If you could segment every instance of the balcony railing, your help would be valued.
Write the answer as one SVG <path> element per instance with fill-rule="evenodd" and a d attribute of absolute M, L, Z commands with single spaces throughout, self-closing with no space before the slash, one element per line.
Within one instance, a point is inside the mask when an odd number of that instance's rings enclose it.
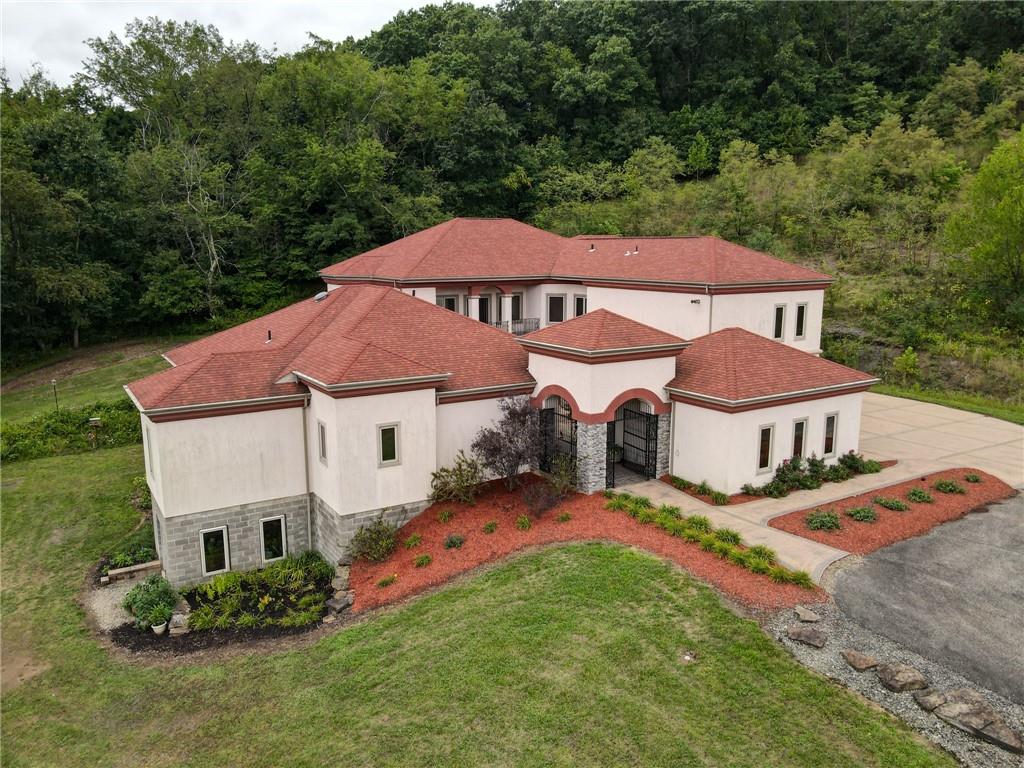
<path fill-rule="evenodd" d="M 539 329 L 539 318 L 524 318 L 519 320 L 512 320 L 510 329 L 510 321 L 494 321 L 489 324 L 494 327 L 518 336 L 530 333 Z"/>

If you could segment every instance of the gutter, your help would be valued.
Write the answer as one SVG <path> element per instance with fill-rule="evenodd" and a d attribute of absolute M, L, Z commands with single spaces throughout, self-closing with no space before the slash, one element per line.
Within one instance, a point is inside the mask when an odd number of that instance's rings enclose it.
<path fill-rule="evenodd" d="M 310 447 L 308 441 L 308 427 L 307 420 L 308 413 L 309 399 L 303 404 L 302 411 L 303 445 L 304 459 L 305 492 L 306 512 L 307 550 L 312 550 L 311 504 L 311 488 L 309 462 L 309 457 Z"/>
<path fill-rule="evenodd" d="M 294 401 L 308 401 L 308 393 L 293 395 L 285 395 L 268 397 L 206 403 L 147 409 L 141 404 L 126 385 L 123 387 L 139 411 L 149 416 L 169 415 L 178 413 L 193 412 L 247 405 L 258 405 Z"/>
<path fill-rule="evenodd" d="M 714 404 L 736 407 L 747 405 L 763 403 L 769 403 L 776 400 L 787 399 L 808 395 L 831 393 L 840 394 L 847 390 L 865 388 L 879 382 L 878 377 L 864 380 L 836 385 L 793 391 L 737 400 L 732 400 L 666 386 L 665 388 L 667 392 Z"/>
<path fill-rule="evenodd" d="M 802 286 L 819 285 L 823 283 L 832 284 L 837 279 L 829 276 L 814 279 L 753 281 L 730 283 L 717 283 L 661 280 L 626 277 L 614 277 L 571 275 L 519 275 L 460 277 L 449 277 L 441 276 L 418 278 L 401 278 L 366 275 L 332 275 L 318 272 L 321 279 L 352 283 L 376 283 L 393 286 L 450 284 L 463 283 L 469 284 L 486 282 L 493 283 L 516 281 L 560 281 L 578 283 L 608 283 L 617 284 L 626 283 L 647 286 L 668 286 L 693 289 L 707 293 L 713 288 L 753 288 L 778 286 L 798 289 Z"/>
<path fill-rule="evenodd" d="M 448 398 L 461 397 L 467 395 L 479 394 L 498 393 L 509 390 L 536 386 L 536 381 L 528 381 L 520 383 L 493 385 L 482 387 L 470 388 L 459 390 L 451 390 L 443 392 L 439 392 L 437 396 L 438 401 Z"/>

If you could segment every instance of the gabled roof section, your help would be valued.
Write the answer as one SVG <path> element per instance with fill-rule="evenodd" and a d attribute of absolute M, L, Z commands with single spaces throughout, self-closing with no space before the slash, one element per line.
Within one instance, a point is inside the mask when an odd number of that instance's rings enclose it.
<path fill-rule="evenodd" d="M 845 391 L 859 391 L 879 381 L 867 374 L 738 328 L 728 328 L 698 338 L 676 357 L 676 376 L 665 386 L 672 394 L 685 395 L 727 405 L 739 405 L 786 398 L 808 399 L 826 392 L 840 394 Z"/>
<path fill-rule="evenodd" d="M 307 299 L 279 311 L 171 351 L 167 356 L 177 366 L 129 384 L 127 389 L 144 410 L 177 409 L 273 398 L 303 397 L 308 391 L 303 382 L 329 391 L 413 382 L 448 393 L 534 384 L 527 370 L 527 355 L 510 334 L 385 286 L 361 284 L 339 287 L 320 300 Z"/>
<path fill-rule="evenodd" d="M 519 338 L 519 342 L 533 352 L 558 351 L 586 357 L 597 357 L 644 352 L 652 353 L 659 356 L 670 356 L 685 346 L 686 342 L 681 338 L 604 309 L 598 309 L 571 320 L 544 328 Z"/>

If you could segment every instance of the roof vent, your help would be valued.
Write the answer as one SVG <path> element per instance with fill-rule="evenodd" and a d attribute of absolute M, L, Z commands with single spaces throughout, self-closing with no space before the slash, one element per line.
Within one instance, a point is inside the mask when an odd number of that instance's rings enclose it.
<path fill-rule="evenodd" d="M 632 255 L 633 255 L 633 253 L 627 250 L 626 252 L 625 250 L 624 256 L 628 257 Z"/>
<path fill-rule="evenodd" d="M 318 303 L 328 297 L 328 291 L 321 291 L 314 296 L 314 300 Z"/>
<path fill-rule="evenodd" d="M 592 243 L 591 243 L 588 250 L 590 252 L 594 252 L 596 249 L 594 244 Z"/>
<path fill-rule="evenodd" d="M 265 343 L 270 343 L 272 340 L 272 333 L 271 329 L 267 329 L 267 338 Z"/>

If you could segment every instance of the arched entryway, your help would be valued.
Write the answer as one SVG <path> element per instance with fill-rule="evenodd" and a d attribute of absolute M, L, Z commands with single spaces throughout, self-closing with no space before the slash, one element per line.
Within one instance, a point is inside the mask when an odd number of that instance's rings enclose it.
<path fill-rule="evenodd" d="M 553 395 L 545 399 L 540 414 L 540 424 L 542 439 L 540 462 L 540 470 L 550 473 L 554 468 L 559 457 L 565 457 L 575 463 L 577 456 L 577 444 L 578 424 L 572 415 L 571 407 L 565 399 L 558 395 Z"/>
<path fill-rule="evenodd" d="M 658 417 L 650 403 L 637 397 L 623 403 L 615 410 L 614 419 L 607 424 L 606 471 L 606 486 L 610 488 L 656 477 L 658 462 Z"/>

